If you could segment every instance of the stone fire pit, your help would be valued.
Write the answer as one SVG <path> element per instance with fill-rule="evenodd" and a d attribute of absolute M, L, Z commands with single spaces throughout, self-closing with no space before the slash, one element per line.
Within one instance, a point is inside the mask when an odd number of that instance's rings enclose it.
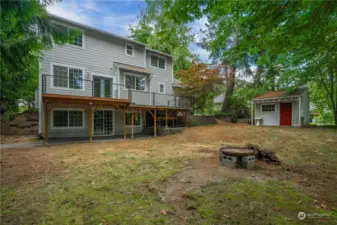
<path fill-rule="evenodd" d="M 239 167 L 246 168 L 250 169 L 254 167 L 256 159 L 255 158 L 255 154 L 254 150 L 249 148 L 243 147 L 221 147 L 219 151 L 219 158 L 221 166 L 231 167 L 232 168 Z"/>

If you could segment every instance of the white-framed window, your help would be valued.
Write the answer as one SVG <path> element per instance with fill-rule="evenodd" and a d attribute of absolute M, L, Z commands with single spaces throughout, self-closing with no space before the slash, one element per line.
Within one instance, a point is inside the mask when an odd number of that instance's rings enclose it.
<path fill-rule="evenodd" d="M 55 128 L 84 128 L 84 111 L 80 109 L 55 109 L 51 112 L 53 113 L 52 118 L 53 122 L 52 123 L 52 127 Z"/>
<path fill-rule="evenodd" d="M 153 67 L 163 69 L 165 70 L 166 68 L 166 59 L 164 57 L 160 57 L 156 55 L 152 55 L 151 53 L 150 58 L 150 63 L 151 67 Z"/>
<path fill-rule="evenodd" d="M 84 74 L 83 69 L 62 65 L 52 64 L 53 83 L 53 87 L 65 88 L 74 89 L 78 89 L 83 90 L 84 84 L 84 80 L 83 78 Z"/>
<path fill-rule="evenodd" d="M 84 46 L 84 38 L 83 31 L 82 31 L 79 29 L 73 28 L 63 25 L 59 24 L 55 24 L 55 25 L 60 31 L 61 34 L 61 30 L 64 30 L 68 36 L 68 44 L 83 48 Z M 63 34 L 63 31 L 62 32 Z"/>
<path fill-rule="evenodd" d="M 262 112 L 275 112 L 276 110 L 276 105 L 274 104 L 264 104 L 260 107 L 262 107 L 261 110 L 262 108 Z"/>
<path fill-rule="evenodd" d="M 125 48 L 125 54 L 130 56 L 134 56 L 134 45 L 130 43 L 126 43 Z"/>
<path fill-rule="evenodd" d="M 138 76 L 125 73 L 125 87 L 132 90 L 136 90 L 145 91 L 145 86 L 146 82 L 145 82 L 146 80 L 144 76 Z"/>
<path fill-rule="evenodd" d="M 69 44 L 71 45 L 80 46 L 78 47 L 83 47 L 83 33 L 82 31 L 74 30 L 70 28 L 69 29 Z M 74 37 L 70 37 L 71 32 L 76 32 L 76 35 Z"/>
<path fill-rule="evenodd" d="M 134 112 L 134 126 L 141 126 L 142 115 L 141 112 Z M 132 124 L 132 112 L 126 112 L 126 124 L 127 126 L 131 126 Z"/>
<path fill-rule="evenodd" d="M 159 83 L 159 87 L 158 90 L 159 88 L 159 93 L 161 93 L 165 94 L 165 83 Z"/>

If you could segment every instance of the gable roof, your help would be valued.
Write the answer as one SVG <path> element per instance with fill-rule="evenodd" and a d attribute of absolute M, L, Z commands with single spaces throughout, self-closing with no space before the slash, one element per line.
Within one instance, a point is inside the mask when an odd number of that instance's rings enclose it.
<path fill-rule="evenodd" d="M 255 97 L 254 99 L 263 99 L 272 98 L 283 97 L 288 93 L 285 91 L 268 91 L 263 94 Z"/>
<path fill-rule="evenodd" d="M 280 98 L 293 96 L 297 96 L 303 94 L 306 90 L 306 88 L 298 88 L 293 91 L 289 93 L 290 92 L 284 91 L 268 91 L 261 95 L 255 97 L 254 99 L 263 99 Z"/>
<path fill-rule="evenodd" d="M 129 38 L 123 37 L 119 35 L 101 30 L 93 27 L 70 20 L 53 14 L 48 13 L 48 17 L 52 19 L 53 19 L 74 25 L 74 26 L 89 30 L 105 35 L 119 39 L 124 40 L 128 42 L 140 45 L 145 47 L 146 50 L 152 51 L 169 57 L 172 57 L 172 55 L 166 53 L 153 49 L 147 47 L 147 44 L 133 40 Z"/>

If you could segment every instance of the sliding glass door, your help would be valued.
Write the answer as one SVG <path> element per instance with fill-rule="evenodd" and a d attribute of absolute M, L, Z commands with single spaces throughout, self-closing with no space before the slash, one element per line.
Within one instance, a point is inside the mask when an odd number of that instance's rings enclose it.
<path fill-rule="evenodd" d="M 98 136 L 109 135 L 113 135 L 113 111 L 109 110 L 98 110 L 94 112 L 94 126 L 93 124 L 94 130 L 94 135 Z"/>
<path fill-rule="evenodd" d="M 94 76 L 93 80 L 94 96 L 94 97 L 111 98 L 113 97 L 112 84 L 112 78 L 99 77 L 95 76 Z"/>

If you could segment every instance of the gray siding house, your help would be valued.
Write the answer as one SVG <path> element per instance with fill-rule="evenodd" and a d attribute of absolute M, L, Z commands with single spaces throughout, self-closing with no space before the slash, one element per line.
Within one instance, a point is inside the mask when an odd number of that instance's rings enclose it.
<path fill-rule="evenodd" d="M 39 87 L 36 102 L 39 108 L 40 118 L 39 132 L 45 137 L 47 143 L 48 138 L 67 137 L 90 137 L 91 141 L 93 136 L 132 135 L 143 132 L 145 126 L 154 127 L 154 132 L 156 136 L 156 127 L 159 120 L 165 118 L 167 127 L 169 115 L 172 119 L 173 115 L 182 114 L 186 117 L 192 106 L 192 99 L 174 95 L 173 88 L 174 83 L 173 60 L 171 55 L 148 48 L 145 44 L 103 31 L 56 16 L 50 15 L 55 24 L 61 26 L 65 29 L 78 31 L 79 35 L 63 45 L 54 44 L 52 49 L 42 53 L 39 65 Z"/>

